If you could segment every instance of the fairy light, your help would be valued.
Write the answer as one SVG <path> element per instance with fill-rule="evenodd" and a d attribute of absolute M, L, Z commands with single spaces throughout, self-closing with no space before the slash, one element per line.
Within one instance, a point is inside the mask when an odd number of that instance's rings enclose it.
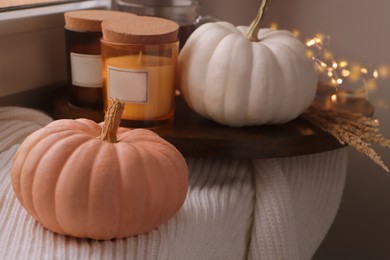
<path fill-rule="evenodd" d="M 364 67 L 360 69 L 361 73 L 366 74 L 368 74 L 368 72 L 367 68 L 364 68 Z"/>
<path fill-rule="evenodd" d="M 321 67 L 326 68 L 329 66 L 325 63 L 321 61 L 320 62 Z"/>
<path fill-rule="evenodd" d="M 315 38 L 322 42 L 323 41 L 325 37 L 324 34 L 320 33 L 317 33 L 315 36 Z"/>
<path fill-rule="evenodd" d="M 388 77 L 390 76 L 390 68 L 386 65 L 382 65 L 376 68 L 366 67 L 359 63 L 350 61 L 346 59 L 335 59 L 333 52 L 328 49 L 330 42 L 330 37 L 321 33 L 317 33 L 314 37 L 307 39 L 303 43 L 307 46 L 306 57 L 313 61 L 318 76 L 319 82 L 333 86 L 336 90 L 346 90 L 346 93 L 352 93 L 353 96 L 358 97 L 367 97 L 368 92 L 378 90 L 377 80 Z M 388 107 L 384 99 L 376 101 L 376 105 L 383 108 Z M 301 32 L 298 29 L 292 30 L 292 35 L 299 39 Z M 277 30 L 279 27 L 277 23 L 273 22 L 269 27 L 273 30 Z M 330 97 L 332 102 L 338 102 L 338 94 L 334 94 Z"/>
<path fill-rule="evenodd" d="M 337 85 L 337 80 L 333 78 L 331 78 L 331 85 L 336 87 Z"/>
<path fill-rule="evenodd" d="M 343 68 L 347 66 L 348 66 L 348 62 L 344 60 L 343 60 L 339 62 L 339 67 Z"/>
<path fill-rule="evenodd" d="M 306 46 L 310 47 L 316 44 L 316 43 L 315 39 L 311 39 L 306 42 Z"/>
<path fill-rule="evenodd" d="M 349 77 L 350 73 L 350 71 L 346 69 L 342 69 L 341 71 L 341 75 L 346 78 L 347 77 Z"/>
<path fill-rule="evenodd" d="M 275 30 L 279 29 L 278 28 L 278 24 L 274 22 L 270 24 L 270 29 Z"/>
<path fill-rule="evenodd" d="M 372 76 L 376 79 L 380 78 L 379 77 L 379 74 L 378 69 L 375 69 L 372 74 Z"/>
<path fill-rule="evenodd" d="M 296 29 L 292 31 L 293 36 L 297 38 L 299 38 L 301 34 L 302 33 L 298 30 Z"/>
<path fill-rule="evenodd" d="M 337 103 L 337 95 L 336 94 L 332 94 L 331 97 L 331 101 L 335 103 Z"/>
<path fill-rule="evenodd" d="M 362 98 L 367 97 L 367 94 L 371 92 L 378 91 L 378 80 L 390 76 L 390 68 L 386 65 L 382 65 L 376 68 L 368 67 L 358 62 L 352 62 L 346 59 L 335 60 L 332 50 L 327 49 L 331 39 L 327 36 L 322 34 L 317 34 L 312 38 L 308 39 L 304 42 L 308 49 L 307 56 L 313 60 L 320 82 L 334 87 L 337 94 L 331 95 L 331 102 L 339 102 L 337 100 L 339 93 L 349 93 L 353 96 Z M 375 105 L 382 108 L 387 107 L 386 103 L 383 99 L 375 101 Z M 346 90 L 340 92 L 337 90 Z"/>

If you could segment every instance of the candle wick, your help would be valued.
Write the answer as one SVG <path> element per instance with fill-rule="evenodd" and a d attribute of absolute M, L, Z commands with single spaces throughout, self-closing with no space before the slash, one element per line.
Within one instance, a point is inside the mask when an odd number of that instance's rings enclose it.
<path fill-rule="evenodd" d="M 143 52 L 141 51 L 139 51 L 138 60 L 137 58 L 137 63 L 141 63 L 141 62 L 143 58 Z"/>

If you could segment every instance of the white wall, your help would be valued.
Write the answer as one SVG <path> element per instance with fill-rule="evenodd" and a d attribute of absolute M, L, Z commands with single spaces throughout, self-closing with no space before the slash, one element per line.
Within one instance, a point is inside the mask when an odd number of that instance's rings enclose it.
<path fill-rule="evenodd" d="M 390 1 L 386 0 L 365 1 L 361 0 L 329 0 L 325 1 L 315 0 L 296 0 L 292 1 L 274 0 L 264 20 L 265 26 L 276 21 L 281 29 L 299 29 L 304 37 L 312 36 L 319 32 L 330 35 L 332 40 L 331 48 L 334 53 L 335 57 L 345 58 L 351 61 L 357 61 L 367 65 L 377 66 L 383 64 L 390 65 Z M 390 259 L 390 177 L 383 171 L 364 156 L 350 149 L 347 182 L 343 199 L 338 215 L 332 227 L 314 259 Z M 231 22 L 237 25 L 248 24 L 255 15 L 261 0 L 244 0 L 240 1 L 228 0 L 201 0 L 204 12 Z M 376 106 L 375 117 L 380 119 L 382 132 L 390 139 L 390 113 L 389 109 Z M 380 82 L 381 95 L 390 107 L 390 77 Z M 390 149 L 378 149 L 387 165 L 390 165 Z"/>

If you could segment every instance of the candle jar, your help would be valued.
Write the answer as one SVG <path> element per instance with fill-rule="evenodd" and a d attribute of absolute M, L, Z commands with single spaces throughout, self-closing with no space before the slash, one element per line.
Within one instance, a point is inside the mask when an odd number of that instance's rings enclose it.
<path fill-rule="evenodd" d="M 132 19 L 122 20 L 120 24 L 109 20 L 102 23 L 103 35 L 101 42 L 101 51 L 103 63 L 103 88 L 104 112 L 108 108 L 113 98 L 117 98 L 125 103 L 121 125 L 129 127 L 153 127 L 162 125 L 173 119 L 175 82 L 179 44 L 177 37 L 179 26 L 172 21 L 160 18 L 139 16 Z"/>
<path fill-rule="evenodd" d="M 102 95 L 102 87 L 103 83 L 102 76 L 102 64 L 100 52 L 100 40 L 102 36 L 101 24 L 103 20 L 110 19 L 117 19 L 123 17 L 135 16 L 133 14 L 123 12 L 104 10 L 83 10 L 79 11 L 65 12 L 65 30 L 66 50 L 68 74 L 67 94 L 71 104 L 80 107 L 96 109 L 102 109 L 103 100 Z"/>

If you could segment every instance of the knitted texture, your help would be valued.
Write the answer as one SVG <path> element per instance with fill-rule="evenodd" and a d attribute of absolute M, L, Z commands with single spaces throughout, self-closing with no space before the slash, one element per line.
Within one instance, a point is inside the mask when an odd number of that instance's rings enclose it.
<path fill-rule="evenodd" d="M 39 223 L 32 219 L 16 199 L 10 181 L 10 172 L 12 165 L 12 158 L 20 144 L 26 136 L 49 122 L 50 118 L 37 111 L 19 108 L 0 108 L 0 259 L 180 259 L 233 259 L 310 259 L 326 234 L 336 214 L 340 201 L 345 179 L 346 165 L 346 153 L 344 149 L 318 154 L 278 159 L 256 160 L 199 159 L 186 158 L 190 171 L 188 196 L 181 210 L 170 220 L 149 233 L 123 239 L 100 241 L 73 238 L 58 235 L 42 227 Z"/>

